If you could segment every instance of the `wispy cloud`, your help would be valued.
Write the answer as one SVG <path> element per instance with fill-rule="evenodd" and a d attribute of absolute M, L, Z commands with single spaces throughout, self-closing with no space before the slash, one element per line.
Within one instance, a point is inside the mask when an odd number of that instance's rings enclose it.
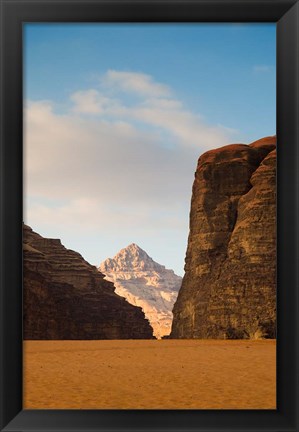
<path fill-rule="evenodd" d="M 231 142 L 234 132 L 222 126 L 207 124 L 199 113 L 195 113 L 185 107 L 183 102 L 174 96 L 174 91 L 162 83 L 157 82 L 149 75 L 131 72 L 109 71 L 102 77 L 98 88 L 77 91 L 70 95 L 71 108 L 63 113 L 56 111 L 52 101 L 28 101 L 25 107 L 24 155 L 25 187 L 25 220 L 35 226 L 42 220 L 46 220 L 48 226 L 77 230 L 82 224 L 96 231 L 118 232 L 120 228 L 125 232 L 141 232 L 159 235 L 170 230 L 175 238 L 184 228 L 187 233 L 189 206 L 194 173 L 198 156 L 205 151 Z M 137 100 L 126 97 L 138 94 Z"/>
<path fill-rule="evenodd" d="M 160 83 L 154 81 L 150 75 L 138 72 L 128 72 L 124 71 L 108 70 L 106 74 L 100 78 L 101 83 L 105 86 L 110 86 L 119 90 L 126 92 L 132 92 L 140 96 L 155 97 L 166 97 L 171 95 L 171 90 L 167 85 Z"/>
<path fill-rule="evenodd" d="M 63 115 L 55 113 L 50 102 L 30 102 L 25 110 L 25 171 L 29 195 L 57 199 L 76 199 L 81 196 L 97 199 L 104 202 L 126 203 L 131 206 L 143 202 L 158 206 L 163 201 L 167 206 L 172 199 L 184 197 L 184 189 L 190 187 L 197 158 L 201 152 L 200 148 L 189 148 L 182 144 L 175 146 L 165 146 L 165 136 L 154 130 L 140 130 L 129 122 L 119 120 L 109 121 L 94 117 L 79 116 L 71 112 Z M 177 175 L 182 175 L 183 179 L 178 182 Z"/>
<path fill-rule="evenodd" d="M 274 71 L 274 66 L 270 65 L 256 65 L 253 67 L 253 71 L 255 74 L 259 74 L 268 73 Z"/>
<path fill-rule="evenodd" d="M 70 96 L 74 104 L 73 111 L 77 113 L 88 114 L 98 114 L 110 119 L 110 121 L 121 118 L 127 121 L 138 121 L 148 125 L 154 128 L 163 129 L 182 144 L 197 147 L 201 146 L 207 148 L 220 143 L 226 142 L 232 130 L 228 133 L 228 129 L 218 125 L 208 125 L 198 113 L 194 113 L 184 107 L 182 102 L 173 96 L 173 91 L 165 85 L 155 81 L 151 76 L 140 73 L 113 71 L 110 70 L 100 78 L 101 86 L 100 90 L 92 89 L 77 92 Z M 126 97 L 122 97 L 119 93 L 120 88 L 128 94 L 133 94 L 138 93 L 140 99 L 126 103 Z M 110 95 L 111 91 L 119 97 L 116 99 Z"/>
<path fill-rule="evenodd" d="M 70 98 L 74 105 L 72 111 L 84 114 L 102 114 L 111 104 L 111 100 L 103 95 L 95 89 L 91 89 L 86 91 L 78 91 L 72 94 Z"/>

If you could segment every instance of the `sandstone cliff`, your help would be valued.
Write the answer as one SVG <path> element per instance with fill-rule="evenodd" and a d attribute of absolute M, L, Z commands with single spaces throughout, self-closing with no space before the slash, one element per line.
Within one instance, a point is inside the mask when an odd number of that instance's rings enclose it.
<path fill-rule="evenodd" d="M 248 145 L 229 145 L 203 154 L 199 159 L 193 186 L 190 217 L 190 230 L 185 262 L 185 273 L 179 295 L 173 310 L 174 316 L 171 338 L 244 338 L 275 337 L 276 315 L 276 137 L 268 137 Z"/>
<path fill-rule="evenodd" d="M 153 338 L 153 331 L 140 308 L 130 305 L 126 300 L 114 293 L 115 286 L 111 283 L 105 280 L 103 274 L 84 260 L 80 254 L 64 247 L 59 240 L 44 238 L 32 231 L 30 227 L 24 225 L 24 235 L 23 239 L 24 253 L 23 291 L 24 331 L 24 339 L 144 339 Z"/>

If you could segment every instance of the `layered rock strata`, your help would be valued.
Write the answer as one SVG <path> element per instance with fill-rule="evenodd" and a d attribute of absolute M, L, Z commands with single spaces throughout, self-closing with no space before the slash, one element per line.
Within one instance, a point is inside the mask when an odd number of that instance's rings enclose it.
<path fill-rule="evenodd" d="M 24 225 L 23 245 L 24 249 L 23 270 L 23 289 L 24 339 L 144 339 L 153 338 L 153 331 L 140 308 L 131 305 L 123 298 L 114 293 L 114 284 L 105 280 L 103 274 L 84 260 L 80 254 L 64 247 L 58 239 L 52 239 L 44 238 L 36 233 L 29 227 Z"/>
<path fill-rule="evenodd" d="M 229 145 L 203 154 L 199 159 L 193 186 L 190 217 L 190 230 L 185 262 L 185 273 L 180 292 L 173 311 L 174 316 L 171 338 L 258 338 L 263 337 L 274 338 L 276 333 L 276 137 L 268 137 L 247 145 Z"/>

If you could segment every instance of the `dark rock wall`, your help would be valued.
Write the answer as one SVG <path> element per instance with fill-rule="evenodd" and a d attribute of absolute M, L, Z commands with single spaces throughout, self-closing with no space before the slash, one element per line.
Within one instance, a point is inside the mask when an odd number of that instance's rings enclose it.
<path fill-rule="evenodd" d="M 61 244 L 60 240 L 44 238 L 32 231 L 30 227 L 24 225 L 23 293 L 24 339 L 144 339 L 153 338 L 153 331 L 140 308 L 131 305 L 114 293 L 114 285 L 110 282 L 104 280 L 104 276 L 93 266 L 88 263 L 76 252 L 67 249 Z"/>
<path fill-rule="evenodd" d="M 276 317 L 276 143 L 275 137 L 268 137 L 248 145 L 229 145 L 206 153 L 199 158 L 192 194 L 190 218 L 190 229 L 185 264 L 185 274 L 180 292 L 173 311 L 174 316 L 171 338 L 244 338 L 275 337 Z"/>

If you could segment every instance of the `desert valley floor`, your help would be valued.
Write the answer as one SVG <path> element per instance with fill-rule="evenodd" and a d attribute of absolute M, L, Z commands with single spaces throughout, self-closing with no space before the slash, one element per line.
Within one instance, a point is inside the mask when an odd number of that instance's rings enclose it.
<path fill-rule="evenodd" d="M 193 409 L 276 409 L 276 344 L 274 340 L 193 340 L 112 340 L 90 341 L 24 341 L 24 409 Z"/>

